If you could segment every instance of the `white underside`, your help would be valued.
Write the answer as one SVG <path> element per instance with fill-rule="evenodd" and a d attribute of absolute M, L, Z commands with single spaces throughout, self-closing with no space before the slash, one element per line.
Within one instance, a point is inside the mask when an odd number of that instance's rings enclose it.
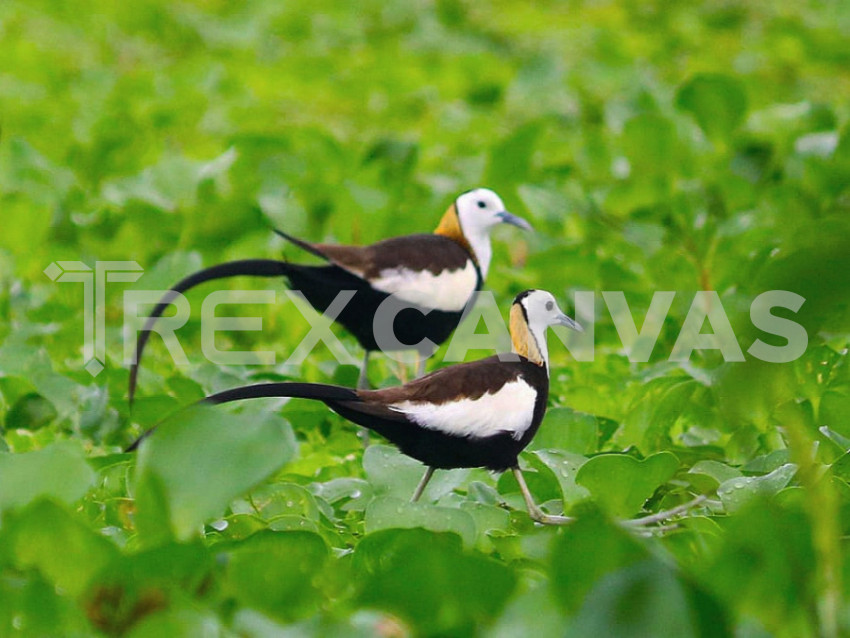
<path fill-rule="evenodd" d="M 537 392 L 529 384 L 521 379 L 506 384 L 494 394 L 486 394 L 476 399 L 463 399 L 440 404 L 406 401 L 389 406 L 405 414 L 409 419 L 423 427 L 452 435 L 482 438 L 506 432 L 518 441 L 531 425 Z"/>
<path fill-rule="evenodd" d="M 470 259 L 463 268 L 451 271 L 445 270 L 436 275 L 428 271 L 415 271 L 401 267 L 382 270 L 379 277 L 370 281 L 373 288 L 395 296 L 403 301 L 426 308 L 450 312 L 458 312 L 463 310 L 477 286 L 477 273 L 473 263 Z"/>

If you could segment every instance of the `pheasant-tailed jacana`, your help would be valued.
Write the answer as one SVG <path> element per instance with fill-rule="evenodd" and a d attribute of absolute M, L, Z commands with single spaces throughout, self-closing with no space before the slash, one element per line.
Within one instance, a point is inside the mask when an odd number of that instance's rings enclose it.
<path fill-rule="evenodd" d="M 414 501 L 420 497 L 435 469 L 482 467 L 497 471 L 511 470 L 516 477 L 532 519 L 545 523 L 564 523 L 572 519 L 544 514 L 534 502 L 518 466 L 518 455 L 530 442 L 539 428 L 547 406 L 549 383 L 549 370 L 546 330 L 551 325 L 563 325 L 581 331 L 580 325 L 560 310 L 553 295 L 543 290 L 530 290 L 517 295 L 510 309 L 510 328 L 513 352 L 444 368 L 400 386 L 376 390 L 353 389 L 325 384 L 290 382 L 249 385 L 221 392 L 206 398 L 205 402 L 217 404 L 253 398 L 286 397 L 318 400 L 343 417 L 382 435 L 407 455 L 421 461 L 427 469 L 413 496 Z"/>
<path fill-rule="evenodd" d="M 508 212 L 499 196 L 489 189 L 479 188 L 461 194 L 448 209 L 433 234 L 417 234 L 384 240 L 368 246 L 347 246 L 307 242 L 278 231 L 281 236 L 327 263 L 320 265 L 305 265 L 270 259 L 251 259 L 223 263 L 192 274 L 174 285 L 155 308 L 138 335 L 135 358 L 130 368 L 129 399 L 132 404 L 142 354 L 156 320 L 176 296 L 204 282 L 236 276 L 285 277 L 292 289 L 299 291 L 318 312 L 325 312 L 341 291 L 356 292 L 335 319 L 355 336 L 366 352 L 357 387 L 368 386 L 366 371 L 369 354 L 377 350 L 420 350 L 420 355 L 429 356 L 434 347 L 445 341 L 458 324 L 466 307 L 483 284 L 492 256 L 490 233 L 495 226 L 506 223 L 530 230 L 529 222 Z M 393 333 L 390 340 L 376 338 L 376 315 L 381 307 L 389 313 Z M 390 296 L 401 305 L 395 308 L 384 303 Z"/>

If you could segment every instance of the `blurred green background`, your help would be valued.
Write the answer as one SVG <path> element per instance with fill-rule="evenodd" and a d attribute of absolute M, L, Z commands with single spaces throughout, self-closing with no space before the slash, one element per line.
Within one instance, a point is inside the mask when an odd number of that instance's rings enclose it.
<path fill-rule="evenodd" d="M 4 0 L 0 10 L 0 635 L 373 636 L 834 636 L 850 634 L 846 540 L 850 525 L 850 386 L 847 351 L 850 326 L 850 6 L 845 2 L 425 2 L 144 1 L 135 3 Z M 548 288 L 569 306 L 576 291 L 623 291 L 640 327 L 655 290 L 677 293 L 649 362 L 629 362 L 601 295 L 596 296 L 594 360 L 576 362 L 553 337 L 551 411 L 523 461 L 536 500 L 580 519 L 564 529 L 533 527 L 513 480 L 479 471 L 439 472 L 421 505 L 405 504 L 422 468 L 383 445 L 363 450 L 353 428 L 318 405 L 271 402 L 175 415 L 137 456 L 120 453 L 141 431 L 210 392 L 257 380 L 292 378 L 353 383 L 357 373 L 319 346 L 301 367 L 281 364 L 310 328 L 276 283 L 280 305 L 227 310 L 263 318 L 263 331 L 220 334 L 219 348 L 278 352 L 276 367 L 216 367 L 202 358 L 198 314 L 206 288 L 192 295 L 193 318 L 179 334 L 191 366 L 178 367 L 157 338 L 148 350 L 134 413 L 128 413 L 122 343 L 123 289 L 162 289 L 191 271 L 231 258 L 301 256 L 272 234 L 275 227 L 311 240 L 362 244 L 398 234 L 430 231 L 458 192 L 490 186 L 537 231 L 499 230 L 488 284 L 504 313 L 513 295 L 530 286 Z M 776 312 L 805 326 L 810 340 L 804 356 L 788 364 L 724 363 L 716 351 L 697 351 L 686 364 L 667 360 L 697 290 L 717 291 L 744 352 L 755 339 L 784 344 L 752 327 L 748 310 L 755 295 L 770 289 L 791 290 L 807 299 L 798 313 Z M 94 378 L 83 369 L 83 285 L 52 282 L 43 269 L 59 261 L 135 260 L 146 272 L 136 284 L 106 287 L 106 369 Z M 673 507 L 700 493 L 709 498 L 674 529 L 638 537 L 615 522 Z M 377 357 L 372 382 L 395 384 L 407 370 Z M 269 286 L 240 279 L 226 286 Z"/>

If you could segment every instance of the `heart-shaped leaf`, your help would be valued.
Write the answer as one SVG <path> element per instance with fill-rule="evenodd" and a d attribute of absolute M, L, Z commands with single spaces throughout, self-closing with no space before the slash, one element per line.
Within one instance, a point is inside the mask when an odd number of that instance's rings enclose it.
<path fill-rule="evenodd" d="M 196 533 L 205 521 L 220 514 L 229 503 L 268 476 L 293 456 L 295 449 L 293 437 L 287 422 L 277 416 L 255 412 L 232 413 L 220 408 L 202 406 L 181 412 L 166 421 L 140 447 L 137 468 L 137 500 L 139 533 L 150 542 L 159 542 L 173 533 L 179 539 L 185 539 Z"/>
<path fill-rule="evenodd" d="M 677 105 L 692 114 L 707 137 L 714 139 L 728 138 L 737 126 L 743 122 L 747 112 L 747 97 L 743 85 L 735 78 L 720 74 L 702 73 L 694 76 L 681 87 L 677 95 Z"/>
<path fill-rule="evenodd" d="M 638 512 L 649 497 L 675 474 L 679 466 L 679 459 L 671 452 L 659 452 L 643 460 L 639 460 L 625 454 L 605 454 L 590 459 L 577 471 L 576 482 L 589 490 L 593 498 L 610 514 L 617 517 L 628 517 Z"/>
<path fill-rule="evenodd" d="M 365 513 L 365 525 L 367 533 L 385 529 L 396 528 L 401 529 L 422 528 L 437 532 L 453 532 L 459 535 L 468 547 L 475 543 L 477 533 L 475 521 L 472 515 L 466 511 L 456 508 L 442 507 L 420 502 L 414 503 L 388 496 L 375 498 L 368 506 Z"/>
<path fill-rule="evenodd" d="M 46 496 L 67 503 L 74 502 L 83 496 L 94 481 L 95 473 L 84 459 L 81 447 L 77 444 L 69 441 L 56 443 L 41 450 L 22 454 L 0 453 L 0 511 L 9 507 L 25 505 L 39 496 Z"/>
<path fill-rule="evenodd" d="M 768 474 L 758 477 L 735 477 L 723 482 L 717 489 L 717 493 L 728 513 L 733 513 L 739 510 L 758 497 L 772 496 L 788 485 L 797 470 L 797 466 L 792 463 L 787 463 Z"/>

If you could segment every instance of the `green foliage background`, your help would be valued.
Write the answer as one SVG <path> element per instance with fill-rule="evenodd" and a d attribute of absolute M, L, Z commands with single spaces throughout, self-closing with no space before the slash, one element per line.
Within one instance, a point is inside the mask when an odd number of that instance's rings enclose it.
<path fill-rule="evenodd" d="M 307 635 L 833 636 L 850 633 L 845 537 L 850 527 L 850 384 L 847 344 L 850 327 L 850 5 L 842 2 L 407 2 L 147 1 L 133 3 L 7 0 L 0 5 L 0 575 L 0 635 L 256 636 Z M 108 365 L 94 379 L 82 368 L 83 286 L 52 282 L 42 271 L 57 260 L 135 260 L 146 270 L 135 289 L 162 289 L 189 271 L 227 259 L 279 255 L 284 248 L 272 226 L 314 240 L 364 243 L 392 235 L 430 230 L 458 191 L 489 185 L 537 228 L 533 236 L 500 230 L 488 284 L 505 312 L 512 295 L 529 286 L 546 287 L 568 303 L 574 291 L 624 291 L 639 326 L 655 290 L 678 291 L 649 363 L 630 362 L 598 294 L 594 360 L 577 362 L 553 339 L 552 406 L 538 438 L 523 458 L 537 501 L 579 517 L 562 529 L 533 527 L 512 479 L 475 471 L 439 472 L 421 505 L 405 504 L 422 468 L 382 444 L 363 450 L 354 429 L 319 406 L 270 402 L 174 415 L 136 456 L 119 452 L 143 430 L 205 394 L 254 380 L 292 378 L 353 383 L 357 373 L 319 346 L 301 367 L 282 364 L 310 327 L 291 303 L 242 310 L 264 318 L 264 331 L 220 336 L 220 347 L 278 352 L 276 367 L 215 367 L 201 357 L 198 309 L 205 290 L 190 296 L 196 313 L 179 335 L 192 365 L 180 368 L 156 339 L 149 351 L 134 412 L 128 412 L 121 332 L 123 284 L 109 284 L 105 312 Z M 751 327 L 748 305 L 768 289 L 792 290 L 807 299 L 795 318 L 810 335 L 806 354 L 789 364 L 723 363 L 715 351 L 696 352 L 687 366 L 667 361 L 696 290 L 717 290 L 744 352 L 756 337 L 783 345 Z M 709 500 L 667 534 L 638 537 L 615 522 L 678 505 L 699 493 Z M 404 369 L 384 359 L 373 368 L 372 382 L 395 384 Z"/>

